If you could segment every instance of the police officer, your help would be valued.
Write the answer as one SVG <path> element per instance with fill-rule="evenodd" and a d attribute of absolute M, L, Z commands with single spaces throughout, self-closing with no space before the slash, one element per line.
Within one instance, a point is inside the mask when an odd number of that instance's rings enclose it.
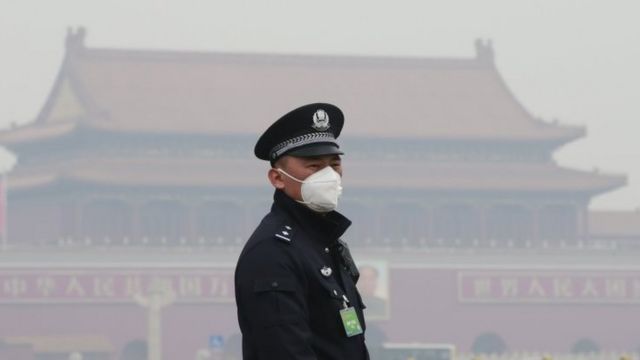
<path fill-rule="evenodd" d="M 345 242 L 340 238 L 352 222 L 335 210 L 341 191 L 341 151 L 336 141 L 343 127 L 344 117 L 342 111 L 332 104 L 316 103 L 300 107 L 286 114 L 269 127 L 257 142 L 254 152 L 259 159 L 271 161 L 267 177 L 275 189 L 274 200 L 271 210 L 264 218 L 246 243 L 238 261 L 235 273 L 235 291 L 239 323 L 242 333 L 243 359 L 248 360 L 368 360 L 369 356 L 364 341 L 365 321 L 362 310 L 364 306 L 355 285 L 359 275 Z"/>

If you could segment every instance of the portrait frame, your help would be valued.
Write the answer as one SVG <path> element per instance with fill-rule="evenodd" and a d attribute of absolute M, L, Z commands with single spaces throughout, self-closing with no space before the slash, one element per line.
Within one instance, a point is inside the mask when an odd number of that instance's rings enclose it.
<path fill-rule="evenodd" d="M 360 272 L 360 278 L 357 284 L 363 302 L 366 307 L 364 313 L 366 320 L 388 320 L 391 316 L 390 305 L 391 299 L 390 295 L 389 266 L 387 260 L 375 259 L 364 259 L 356 263 Z"/>

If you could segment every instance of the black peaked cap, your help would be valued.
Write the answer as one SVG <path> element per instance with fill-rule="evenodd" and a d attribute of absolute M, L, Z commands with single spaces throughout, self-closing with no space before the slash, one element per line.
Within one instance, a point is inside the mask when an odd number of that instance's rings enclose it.
<path fill-rule="evenodd" d="M 260 136 L 253 150 L 257 158 L 273 162 L 284 155 L 304 157 L 338 154 L 342 154 L 336 141 L 342 129 L 344 122 L 344 116 L 341 110 L 334 105 L 326 103 L 314 103 L 299 107 L 286 114 L 275 122 Z"/>

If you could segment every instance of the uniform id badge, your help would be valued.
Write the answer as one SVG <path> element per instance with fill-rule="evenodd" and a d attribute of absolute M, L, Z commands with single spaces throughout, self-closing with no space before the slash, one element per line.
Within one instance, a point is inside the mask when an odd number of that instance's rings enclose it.
<path fill-rule="evenodd" d="M 351 337 L 357 335 L 362 334 L 363 332 L 360 322 L 354 307 L 348 307 L 340 310 L 340 314 L 342 321 L 344 327 L 346 332 L 347 337 Z"/>

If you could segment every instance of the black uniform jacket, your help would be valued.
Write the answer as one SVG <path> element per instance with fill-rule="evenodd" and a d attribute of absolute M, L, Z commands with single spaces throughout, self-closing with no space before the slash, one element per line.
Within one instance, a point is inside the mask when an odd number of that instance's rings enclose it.
<path fill-rule="evenodd" d="M 357 275 L 353 277 L 353 262 L 340 255 L 346 245 L 339 238 L 352 222 L 335 211 L 324 215 L 317 213 L 298 203 L 277 189 L 271 211 L 265 217 L 247 242 L 239 258 L 235 273 L 235 292 L 239 323 L 243 338 L 243 360 L 368 360 L 369 356 L 364 341 L 364 334 L 347 337 L 339 312 L 345 305 L 356 309 L 361 325 L 365 329 L 362 300 L 356 288 Z"/>

